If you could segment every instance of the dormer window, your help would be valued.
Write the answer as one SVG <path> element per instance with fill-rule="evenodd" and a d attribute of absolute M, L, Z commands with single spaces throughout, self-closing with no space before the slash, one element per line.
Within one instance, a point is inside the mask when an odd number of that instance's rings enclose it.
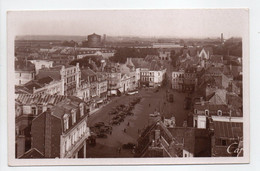
<path fill-rule="evenodd" d="M 69 128 L 69 115 L 67 114 L 65 114 L 63 118 L 64 122 L 64 131 L 68 130 Z"/>
<path fill-rule="evenodd" d="M 80 105 L 80 116 L 82 117 L 84 114 L 84 104 L 82 102 Z"/>
<path fill-rule="evenodd" d="M 217 113 L 218 116 L 222 116 L 222 111 L 220 110 L 218 110 Z"/>
<path fill-rule="evenodd" d="M 76 110 L 74 108 L 72 111 L 72 124 L 76 123 Z"/>
<path fill-rule="evenodd" d="M 208 116 L 209 116 L 209 110 L 206 109 L 205 111 L 205 115 Z"/>

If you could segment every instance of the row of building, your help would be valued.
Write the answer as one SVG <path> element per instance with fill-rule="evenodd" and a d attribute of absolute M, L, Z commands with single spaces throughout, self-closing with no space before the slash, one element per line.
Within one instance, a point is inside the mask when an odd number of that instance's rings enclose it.
<path fill-rule="evenodd" d="M 178 68 L 172 72 L 172 89 L 183 92 L 189 92 L 192 99 L 191 108 L 187 118 L 182 127 L 176 127 L 175 122 L 175 118 L 166 119 L 163 117 L 156 122 L 152 123 L 143 131 L 138 140 L 138 145 L 136 151 L 136 157 L 226 157 L 235 156 L 239 157 L 243 156 L 243 112 L 242 89 L 242 80 L 238 78 L 242 76 L 242 68 L 238 58 L 232 58 L 228 61 L 223 61 L 223 56 L 217 55 L 213 55 L 211 49 L 204 48 L 194 54 L 190 53 L 185 56 L 180 56 Z"/>
<path fill-rule="evenodd" d="M 118 64 L 104 61 L 99 69 L 95 71 L 89 68 L 80 68 L 79 64 L 74 65 L 53 65 L 53 61 L 45 60 L 15 60 L 15 92 L 16 96 L 15 100 L 16 122 L 16 158 L 32 158 L 36 157 L 53 158 L 77 158 L 86 156 L 86 144 L 90 135 L 90 131 L 87 125 L 87 119 L 90 114 L 99 109 L 101 105 L 105 105 L 108 101 L 108 96 L 119 95 L 135 90 L 142 85 L 157 87 L 161 85 L 165 76 L 166 69 L 157 61 L 148 61 L 145 59 L 129 58 L 125 64 Z"/>

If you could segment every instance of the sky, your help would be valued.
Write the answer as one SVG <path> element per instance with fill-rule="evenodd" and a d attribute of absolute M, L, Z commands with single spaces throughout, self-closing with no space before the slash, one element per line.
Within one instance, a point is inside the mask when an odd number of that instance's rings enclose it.
<path fill-rule="evenodd" d="M 74 11 L 26 11 L 8 12 L 8 25 L 14 29 L 17 35 L 79 35 L 83 36 L 95 33 L 102 35 L 105 34 L 108 36 L 129 36 L 152 37 L 159 37 L 196 38 L 219 37 L 222 32 L 225 38 L 234 37 L 241 37 L 247 29 L 248 19 L 248 11 L 244 9 L 224 9 L 212 10 L 200 9 L 194 10 L 182 9 L 174 10 L 102 10 Z"/>

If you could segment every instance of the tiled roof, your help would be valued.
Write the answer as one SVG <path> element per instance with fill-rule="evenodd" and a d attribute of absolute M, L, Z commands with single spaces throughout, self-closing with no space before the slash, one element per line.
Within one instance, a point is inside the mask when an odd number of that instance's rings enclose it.
<path fill-rule="evenodd" d="M 16 101 L 21 103 L 22 104 L 26 105 L 29 104 L 29 105 L 32 104 L 50 104 L 54 105 L 62 101 L 62 100 L 66 99 L 66 96 L 58 95 L 44 95 L 46 94 L 40 95 L 31 95 L 23 94 L 19 94 L 17 98 L 16 97 Z"/>
<path fill-rule="evenodd" d="M 221 138 L 235 138 L 242 137 L 243 135 L 243 123 L 229 122 L 213 121 L 214 127 L 214 132 L 216 137 Z"/>

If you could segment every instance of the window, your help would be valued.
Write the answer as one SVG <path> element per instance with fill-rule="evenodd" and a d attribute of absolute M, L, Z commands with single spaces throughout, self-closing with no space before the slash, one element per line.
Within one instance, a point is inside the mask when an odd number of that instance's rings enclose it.
<path fill-rule="evenodd" d="M 76 123 L 76 110 L 74 108 L 72 111 L 72 124 Z"/>
<path fill-rule="evenodd" d="M 197 114 L 198 110 L 197 112 L 197 109 L 194 109 L 194 113 Z"/>
<path fill-rule="evenodd" d="M 194 127 L 197 128 L 198 127 L 198 123 L 197 120 L 194 120 Z"/>
<path fill-rule="evenodd" d="M 223 146 L 227 146 L 227 141 L 225 140 L 221 140 L 221 145 Z"/>
<path fill-rule="evenodd" d="M 69 130 L 69 115 L 67 114 L 65 114 L 63 118 L 64 120 L 64 130 L 65 132 L 68 128 Z"/>
<path fill-rule="evenodd" d="M 32 110 L 32 114 L 35 115 L 36 115 L 36 107 L 32 107 L 31 110 Z"/>
<path fill-rule="evenodd" d="M 218 116 L 222 116 L 222 111 L 220 110 L 218 110 L 217 113 Z"/>
<path fill-rule="evenodd" d="M 205 110 L 205 115 L 208 116 L 209 116 L 209 110 Z"/>

